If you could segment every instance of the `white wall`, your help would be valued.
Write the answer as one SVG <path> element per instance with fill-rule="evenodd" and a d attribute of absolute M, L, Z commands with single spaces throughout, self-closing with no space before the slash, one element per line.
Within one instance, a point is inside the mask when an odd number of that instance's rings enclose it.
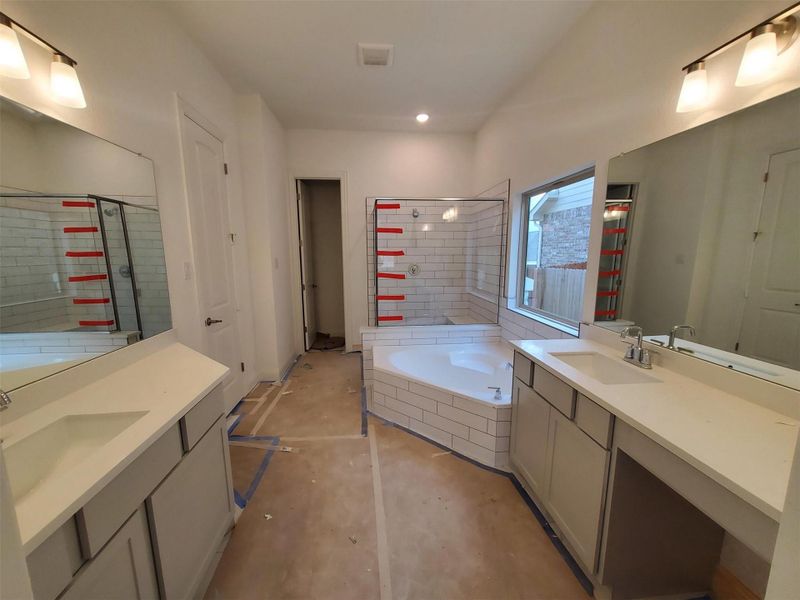
<path fill-rule="evenodd" d="M 707 63 L 709 83 L 714 100 L 707 110 L 677 115 L 675 108 L 682 80 L 681 66 L 786 7 L 786 2 L 597 2 L 564 37 L 522 87 L 509 97 L 480 130 L 477 137 L 474 189 L 479 190 L 510 176 L 513 202 L 518 203 L 521 191 L 596 162 L 596 190 L 605 190 L 607 162 L 609 158 L 800 86 L 800 43 L 780 58 L 785 70 L 775 83 L 735 89 L 733 82 L 743 48 L 742 44 Z M 595 198 L 590 256 L 595 259 L 589 265 L 584 319 L 592 318 L 602 215 L 602 191 Z"/>
<path fill-rule="evenodd" d="M 472 192 L 472 173 L 474 142 L 472 135 L 464 135 L 306 130 L 288 130 L 289 173 L 298 178 L 344 177 L 346 181 L 346 197 L 343 201 L 347 212 L 347 221 L 343 227 L 345 268 L 346 272 L 345 313 L 348 347 L 359 343 L 359 327 L 368 325 L 365 199 L 370 196 L 415 197 L 470 196 Z"/>
<path fill-rule="evenodd" d="M 282 375 L 303 347 L 297 347 L 292 330 L 293 301 L 291 278 L 289 220 L 288 211 L 290 205 L 286 181 L 286 142 L 284 129 L 258 94 L 239 97 L 239 125 L 242 160 L 241 167 L 247 228 L 247 242 L 249 269 L 252 287 L 253 317 L 257 367 L 261 379 L 275 380 Z"/>
<path fill-rule="evenodd" d="M 203 351 L 203 329 L 194 279 L 184 279 L 184 263 L 193 263 L 177 116 L 176 93 L 212 121 L 224 133 L 226 158 L 234 166 L 240 162 L 234 91 L 193 43 L 173 21 L 170 15 L 155 3 L 123 2 L 118 3 L 70 2 L 41 3 L 6 1 L 2 11 L 55 44 L 79 61 L 78 70 L 88 105 L 84 110 L 64 108 L 52 102 L 48 89 L 50 54 L 26 39 L 22 45 L 33 76 L 31 80 L 0 79 L 0 94 L 94 134 L 141 153 L 153 160 L 164 237 L 173 323 L 181 341 Z M 245 244 L 240 242 L 234 249 L 243 361 L 252 366 L 255 360 L 251 302 Z M 235 171 L 228 179 L 232 229 L 244 235 L 244 215 L 239 179 Z M 254 382 L 255 370 L 249 369 L 242 388 Z"/>

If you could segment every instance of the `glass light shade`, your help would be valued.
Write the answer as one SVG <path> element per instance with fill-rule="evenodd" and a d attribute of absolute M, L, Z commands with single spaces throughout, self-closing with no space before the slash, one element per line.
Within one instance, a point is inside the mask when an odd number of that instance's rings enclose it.
<path fill-rule="evenodd" d="M 704 65 L 699 65 L 689 69 L 684 78 L 676 110 L 679 113 L 689 112 L 700 108 L 706 104 L 708 97 L 708 92 L 707 77 Z"/>
<path fill-rule="evenodd" d="M 54 58 L 54 60 L 51 64 L 51 90 L 54 100 L 62 105 L 73 108 L 86 108 L 86 103 L 78 77 L 75 68 L 70 64 L 58 60 Z"/>
<path fill-rule="evenodd" d="M 774 72 L 778 54 L 777 47 L 777 37 L 775 31 L 766 31 L 750 38 L 746 45 L 744 53 L 738 72 L 735 85 L 741 87 L 760 83 L 768 79 Z"/>
<path fill-rule="evenodd" d="M 16 33 L 8 24 L 0 23 L 0 74 L 8 77 L 20 79 L 26 79 L 30 78 L 30 73 Z"/>

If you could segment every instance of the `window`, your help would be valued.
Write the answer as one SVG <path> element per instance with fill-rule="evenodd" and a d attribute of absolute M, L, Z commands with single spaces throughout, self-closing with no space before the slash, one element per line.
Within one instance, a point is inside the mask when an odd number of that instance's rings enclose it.
<path fill-rule="evenodd" d="M 518 308 L 535 313 L 570 326 L 578 326 L 582 309 L 587 263 L 594 175 L 595 170 L 591 169 L 523 193 L 520 274 L 518 280 Z"/>

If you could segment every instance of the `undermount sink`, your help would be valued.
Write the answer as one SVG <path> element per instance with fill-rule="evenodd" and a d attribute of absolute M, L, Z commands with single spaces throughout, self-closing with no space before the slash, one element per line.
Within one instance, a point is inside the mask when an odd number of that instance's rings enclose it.
<path fill-rule="evenodd" d="M 649 383 L 660 383 L 659 379 L 647 374 L 637 367 L 625 364 L 622 359 L 618 361 L 602 354 L 591 352 L 559 352 L 550 354 L 563 362 L 603 384 L 612 385 Z"/>
<path fill-rule="evenodd" d="M 48 480 L 75 468 L 84 460 L 96 452 L 147 413 L 147 411 L 137 412 L 104 413 L 73 415 L 66 416 L 3 449 L 13 498 L 17 504 Z"/>

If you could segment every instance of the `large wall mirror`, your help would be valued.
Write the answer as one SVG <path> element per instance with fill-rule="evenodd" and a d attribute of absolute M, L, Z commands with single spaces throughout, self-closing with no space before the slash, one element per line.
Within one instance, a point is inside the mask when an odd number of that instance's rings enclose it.
<path fill-rule="evenodd" d="M 800 90 L 796 90 L 610 160 L 595 324 L 617 330 L 633 323 L 642 327 L 647 338 L 662 346 L 800 390 Z"/>
<path fill-rule="evenodd" d="M 171 320 L 161 228 L 151 160 L 9 100 L 0 98 L 0 388 L 7 391 L 171 328 Z"/>

